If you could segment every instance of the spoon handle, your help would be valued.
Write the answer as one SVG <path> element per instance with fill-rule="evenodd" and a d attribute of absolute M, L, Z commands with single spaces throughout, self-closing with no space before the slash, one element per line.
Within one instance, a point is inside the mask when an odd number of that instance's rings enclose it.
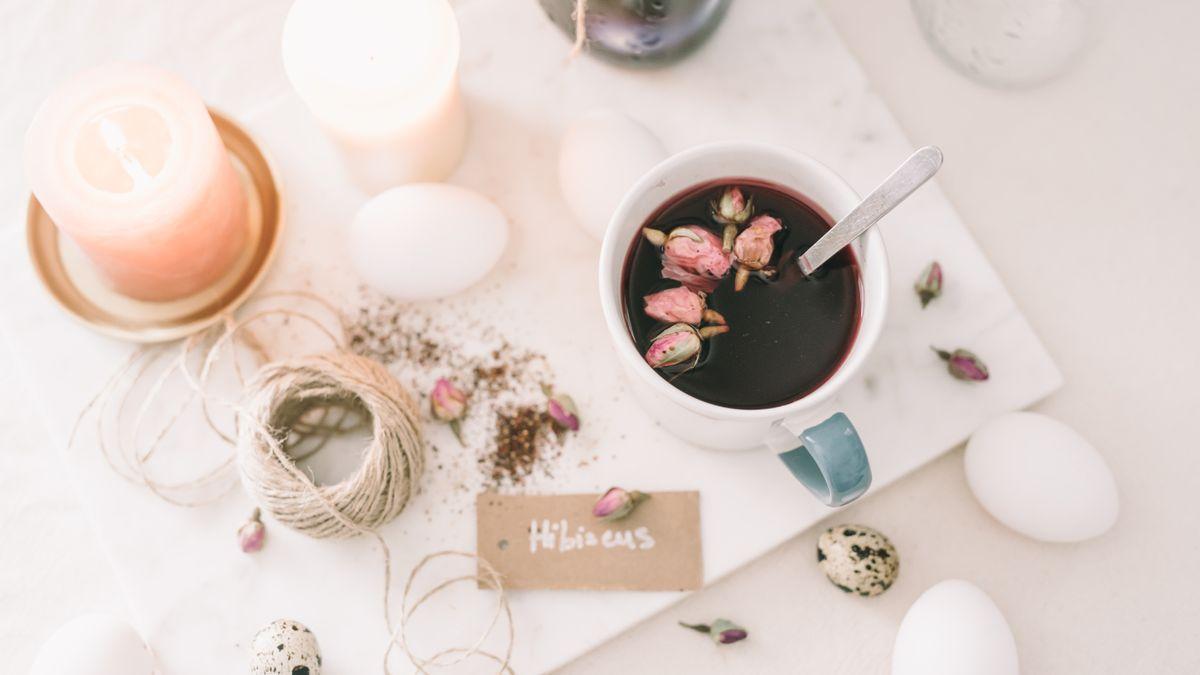
<path fill-rule="evenodd" d="M 943 154 L 936 146 L 926 146 L 917 150 L 855 208 L 837 223 L 799 258 L 799 266 L 803 274 L 809 275 L 827 261 L 835 254 L 862 234 L 935 174 L 942 165 Z"/>

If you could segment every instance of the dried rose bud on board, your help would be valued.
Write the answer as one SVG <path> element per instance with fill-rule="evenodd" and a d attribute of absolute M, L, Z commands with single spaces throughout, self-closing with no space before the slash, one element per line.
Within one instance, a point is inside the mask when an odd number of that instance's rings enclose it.
<path fill-rule="evenodd" d="M 985 381 L 989 379 L 990 373 L 985 363 L 977 356 L 971 352 L 964 349 L 956 349 L 952 351 L 941 350 L 935 347 L 932 348 L 947 365 L 948 372 L 957 379 L 971 381 Z"/>
<path fill-rule="evenodd" d="M 932 261 L 923 271 L 914 285 L 915 290 L 920 300 L 922 308 L 926 307 L 931 301 L 941 295 L 943 287 L 943 271 L 938 261 Z"/>
<path fill-rule="evenodd" d="M 253 513 L 250 519 L 240 527 L 237 533 L 241 550 L 245 553 L 255 553 L 261 550 L 265 542 L 265 527 L 261 519 L 261 510 L 256 508 Z"/>
<path fill-rule="evenodd" d="M 568 395 L 554 392 L 552 388 L 544 385 L 543 390 L 548 398 L 547 411 L 556 427 L 565 430 L 576 431 L 580 430 L 580 419 L 577 407 L 573 399 Z"/>
<path fill-rule="evenodd" d="M 619 487 L 613 487 L 604 493 L 593 506 L 592 515 L 604 522 L 609 522 L 619 520 L 631 514 L 639 504 L 649 498 L 647 494 L 637 491 L 629 491 Z"/>
<path fill-rule="evenodd" d="M 462 444 L 461 419 L 465 416 L 467 405 L 467 398 L 466 394 L 446 378 L 439 378 L 430 394 L 431 410 L 433 417 L 438 420 L 449 424 L 453 432 Z"/>
<path fill-rule="evenodd" d="M 686 628 L 709 635 L 714 642 L 721 645 L 729 644 L 741 641 L 748 637 L 748 631 L 727 619 L 718 619 L 710 624 L 690 624 L 680 621 L 680 625 Z"/>

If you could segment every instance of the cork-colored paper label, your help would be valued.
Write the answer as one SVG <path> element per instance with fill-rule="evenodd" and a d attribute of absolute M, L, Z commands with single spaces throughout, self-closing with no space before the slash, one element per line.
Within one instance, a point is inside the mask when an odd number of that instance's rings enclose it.
<path fill-rule="evenodd" d="M 477 553 L 498 570 L 507 589 L 568 589 L 678 591 L 701 589 L 703 574 L 698 492 L 655 492 L 626 518 L 605 524 L 590 514 L 598 494 L 523 496 L 486 493 L 477 496 Z"/>

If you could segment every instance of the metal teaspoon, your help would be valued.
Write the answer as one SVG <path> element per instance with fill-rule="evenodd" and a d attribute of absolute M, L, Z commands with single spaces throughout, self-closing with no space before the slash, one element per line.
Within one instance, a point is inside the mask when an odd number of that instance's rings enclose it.
<path fill-rule="evenodd" d="M 859 237 L 934 175 L 942 165 L 943 155 L 938 147 L 926 146 L 919 149 L 908 158 L 882 183 L 799 257 L 799 267 L 803 274 L 808 276 L 843 248 Z"/>

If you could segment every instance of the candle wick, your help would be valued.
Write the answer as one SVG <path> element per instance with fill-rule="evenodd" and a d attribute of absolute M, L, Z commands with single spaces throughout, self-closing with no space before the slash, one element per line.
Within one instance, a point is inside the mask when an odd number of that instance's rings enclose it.
<path fill-rule="evenodd" d="M 99 129 L 106 146 L 115 154 L 122 167 L 134 182 L 135 189 L 148 185 L 153 179 L 138 159 L 130 152 L 128 140 L 122 128 L 116 123 L 109 119 L 100 120 Z"/>

